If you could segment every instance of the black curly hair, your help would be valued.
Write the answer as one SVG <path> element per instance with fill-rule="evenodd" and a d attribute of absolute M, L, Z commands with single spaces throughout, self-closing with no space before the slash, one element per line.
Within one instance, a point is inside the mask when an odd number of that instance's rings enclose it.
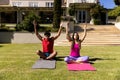
<path fill-rule="evenodd" d="M 45 31 L 44 35 L 48 37 L 52 36 L 51 35 L 50 30 L 46 31 Z"/>

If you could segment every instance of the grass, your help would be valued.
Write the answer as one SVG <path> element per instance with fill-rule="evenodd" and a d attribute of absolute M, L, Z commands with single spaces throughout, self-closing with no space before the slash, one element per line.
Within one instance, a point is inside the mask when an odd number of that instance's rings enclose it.
<path fill-rule="evenodd" d="M 57 61 L 56 65 L 56 69 L 33 69 L 31 68 L 32 66 L 39 57 L 35 54 L 36 50 L 41 49 L 41 44 L 0 44 L 0 80 L 120 80 L 120 56 L 120 46 L 83 46 L 81 50 L 81 55 L 86 55 L 90 56 L 90 62 L 94 64 L 91 64 L 98 70 L 96 71 L 68 71 L 66 65 L 66 64 L 63 60 L 63 58 L 59 58 Z M 65 46 L 55 46 L 55 48 L 58 52 L 58 56 L 67 56 L 69 53 L 69 47 Z"/>

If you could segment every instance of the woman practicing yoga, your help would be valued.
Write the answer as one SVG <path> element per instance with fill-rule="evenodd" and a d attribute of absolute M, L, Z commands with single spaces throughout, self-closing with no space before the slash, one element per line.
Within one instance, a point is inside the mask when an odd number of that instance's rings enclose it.
<path fill-rule="evenodd" d="M 70 56 L 65 57 L 64 60 L 65 62 L 70 63 L 80 63 L 87 62 L 89 58 L 88 56 L 81 56 L 80 54 L 81 44 L 85 38 L 87 33 L 86 31 L 87 23 L 85 23 L 84 28 L 84 34 L 82 38 L 80 38 L 79 34 L 76 32 L 75 31 L 71 37 L 68 31 L 69 22 L 67 23 L 66 32 L 66 37 L 69 42 L 71 42 L 71 47 Z"/>

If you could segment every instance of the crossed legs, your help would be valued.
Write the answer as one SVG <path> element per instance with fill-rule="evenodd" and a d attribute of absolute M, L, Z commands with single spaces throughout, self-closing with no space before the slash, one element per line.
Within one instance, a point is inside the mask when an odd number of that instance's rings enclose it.
<path fill-rule="evenodd" d="M 37 56 L 38 54 L 41 58 L 45 59 L 50 60 L 48 59 L 53 59 L 57 54 L 57 52 L 55 51 L 48 56 L 49 57 L 45 56 L 45 55 L 42 51 L 38 50 L 37 50 L 36 54 L 37 52 Z"/>
<path fill-rule="evenodd" d="M 79 57 L 75 58 L 77 57 L 68 56 L 64 58 L 64 61 L 68 63 L 81 63 L 88 62 L 89 57 L 87 56 L 83 56 Z"/>

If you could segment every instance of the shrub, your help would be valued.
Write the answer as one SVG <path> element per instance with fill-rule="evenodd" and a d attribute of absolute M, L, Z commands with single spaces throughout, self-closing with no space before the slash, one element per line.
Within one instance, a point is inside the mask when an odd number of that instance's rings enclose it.
<path fill-rule="evenodd" d="M 94 19 L 94 24 L 96 25 L 100 25 L 101 24 L 101 20 L 99 19 Z"/>
<path fill-rule="evenodd" d="M 26 16 L 24 20 L 19 24 L 17 24 L 15 28 L 16 28 L 17 31 L 25 30 L 31 32 L 35 31 L 34 30 L 33 23 L 32 25 L 33 20 L 36 20 L 39 24 L 40 18 L 40 17 L 36 15 L 32 12 L 31 12 L 27 15 L 29 16 Z M 36 27 L 39 28 L 39 25 Z"/>
<path fill-rule="evenodd" d="M 102 7 L 104 6 L 97 5 L 95 6 L 90 10 L 90 14 L 93 19 L 94 19 L 94 23 L 95 25 L 102 24 L 106 24 L 106 16 L 105 18 L 106 14 L 106 10 Z"/>
<path fill-rule="evenodd" d="M 15 31 L 20 31 L 24 30 L 23 25 L 21 24 L 17 24 L 15 28 L 17 30 Z"/>
<path fill-rule="evenodd" d="M 69 8 L 69 14 L 70 16 L 74 16 L 75 12 L 74 8 L 70 7 L 72 8 Z"/>
<path fill-rule="evenodd" d="M 1 24 L 0 29 L 0 31 L 10 31 L 8 27 L 4 24 Z"/>
<path fill-rule="evenodd" d="M 120 15 L 120 7 L 119 6 L 115 8 L 114 9 L 109 11 L 108 13 L 108 17 L 111 18 L 115 18 Z"/>

